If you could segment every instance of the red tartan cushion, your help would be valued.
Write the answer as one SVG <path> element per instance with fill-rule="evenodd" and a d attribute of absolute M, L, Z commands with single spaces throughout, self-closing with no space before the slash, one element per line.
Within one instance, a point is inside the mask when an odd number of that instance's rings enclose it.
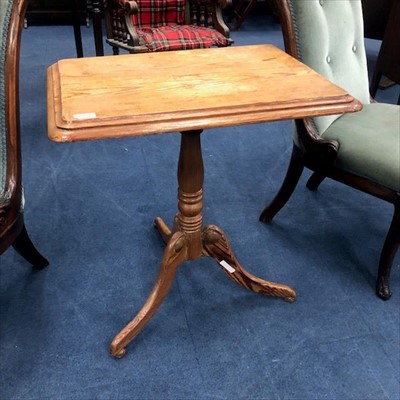
<path fill-rule="evenodd" d="M 149 26 L 156 27 L 169 24 L 184 24 L 185 20 L 185 6 L 186 0 L 137 0 L 138 8 L 138 15 L 132 15 L 133 24 L 137 27 Z"/>
<path fill-rule="evenodd" d="M 148 47 L 149 51 L 157 51 L 180 50 L 202 48 L 207 48 L 213 46 L 227 46 L 229 43 L 226 37 L 217 31 L 213 29 L 203 27 L 199 27 L 191 25 L 171 25 L 167 26 L 161 26 L 154 29 L 148 28 L 138 29 L 137 31 L 146 46 Z"/>

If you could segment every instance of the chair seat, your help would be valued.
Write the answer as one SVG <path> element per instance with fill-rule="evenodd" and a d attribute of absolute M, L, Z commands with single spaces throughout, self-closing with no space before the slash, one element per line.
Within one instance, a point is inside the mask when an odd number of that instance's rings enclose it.
<path fill-rule="evenodd" d="M 385 186 L 396 191 L 400 191 L 400 107 L 395 105 L 379 103 L 365 104 L 363 110 L 357 113 L 346 114 L 334 121 L 322 135 L 325 139 L 336 140 L 340 145 L 336 163 L 337 167 Z"/>
<path fill-rule="evenodd" d="M 143 44 L 147 47 L 149 51 L 166 51 L 181 50 L 201 48 L 206 48 L 214 46 L 228 46 L 230 43 L 224 35 L 213 29 L 191 25 L 176 25 L 161 26 L 154 28 L 141 27 L 137 31 Z"/>

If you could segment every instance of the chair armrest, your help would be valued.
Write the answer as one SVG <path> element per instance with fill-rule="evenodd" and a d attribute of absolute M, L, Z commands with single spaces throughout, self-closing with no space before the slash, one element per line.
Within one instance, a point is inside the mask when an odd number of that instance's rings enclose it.
<path fill-rule="evenodd" d="M 138 13 L 138 5 L 136 1 L 132 0 L 105 0 L 104 14 L 106 23 L 107 42 L 116 48 L 121 47 L 131 52 L 134 47 L 136 52 L 140 52 L 142 47 L 139 42 L 139 36 L 132 22 L 131 16 Z M 147 49 L 143 46 L 143 52 Z"/>
<path fill-rule="evenodd" d="M 135 27 L 134 27 L 131 16 L 137 14 L 139 8 L 137 2 L 133 0 L 119 0 L 120 3 L 123 3 L 124 7 L 124 18 L 125 26 L 128 36 L 127 40 L 129 45 L 134 46 L 139 46 L 139 37 Z"/>
<path fill-rule="evenodd" d="M 127 14 L 130 15 L 137 14 L 139 8 L 137 2 L 132 0 L 119 0 L 120 3 L 123 3 L 123 6 Z"/>
<path fill-rule="evenodd" d="M 304 118 L 306 119 L 295 120 L 299 143 L 306 159 L 307 165 L 311 165 L 314 170 L 319 170 L 333 166 L 340 146 L 339 142 L 332 140 L 328 140 L 321 137 L 316 128 L 312 119 L 313 118 Z"/>

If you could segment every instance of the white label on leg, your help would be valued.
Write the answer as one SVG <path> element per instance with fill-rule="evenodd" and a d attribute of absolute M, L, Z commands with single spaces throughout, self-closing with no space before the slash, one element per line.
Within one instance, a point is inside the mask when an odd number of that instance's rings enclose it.
<path fill-rule="evenodd" d="M 226 269 L 229 273 L 234 273 L 235 271 L 235 269 L 229 264 L 224 260 L 223 260 L 219 262 L 222 267 Z"/>

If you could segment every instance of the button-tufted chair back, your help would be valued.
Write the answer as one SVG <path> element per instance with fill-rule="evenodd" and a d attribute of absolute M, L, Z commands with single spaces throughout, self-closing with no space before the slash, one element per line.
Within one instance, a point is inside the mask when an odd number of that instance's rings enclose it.
<path fill-rule="evenodd" d="M 259 219 L 264 222 L 271 222 L 276 214 L 285 206 L 294 191 L 305 167 L 314 172 L 306 183 L 309 190 L 316 190 L 326 177 L 386 201 L 394 205 L 394 214 L 381 252 L 376 283 L 376 294 L 386 301 L 391 295 L 389 282 L 391 268 L 400 243 L 400 157 L 399 105 L 370 102 L 365 49 L 363 43 L 363 21 L 361 0 L 277 0 L 275 4 L 280 14 L 286 51 L 341 87 L 362 102 L 364 106 L 361 111 L 338 116 L 317 118 L 313 120 L 309 118 L 295 120 L 294 143 L 290 164 L 285 178 L 276 196 L 265 208 Z"/>
<path fill-rule="evenodd" d="M 0 59 L 0 200 L 3 196 L 5 191 L 6 177 L 6 165 L 7 161 L 6 154 L 6 113 L 5 76 L 5 63 L 7 39 L 12 5 L 12 1 L 6 0 L 0 0 L 0 30 L 1 36 Z"/>
<path fill-rule="evenodd" d="M 344 89 L 364 104 L 370 103 L 368 76 L 364 42 L 362 9 L 361 0 L 340 0 L 340 8 L 337 0 L 286 0 L 290 14 L 291 25 L 286 28 L 291 30 L 295 40 L 294 44 L 285 43 L 287 49 L 293 55 L 325 77 Z M 316 118 L 314 122 L 319 133 L 323 133 L 338 116 Z"/>

